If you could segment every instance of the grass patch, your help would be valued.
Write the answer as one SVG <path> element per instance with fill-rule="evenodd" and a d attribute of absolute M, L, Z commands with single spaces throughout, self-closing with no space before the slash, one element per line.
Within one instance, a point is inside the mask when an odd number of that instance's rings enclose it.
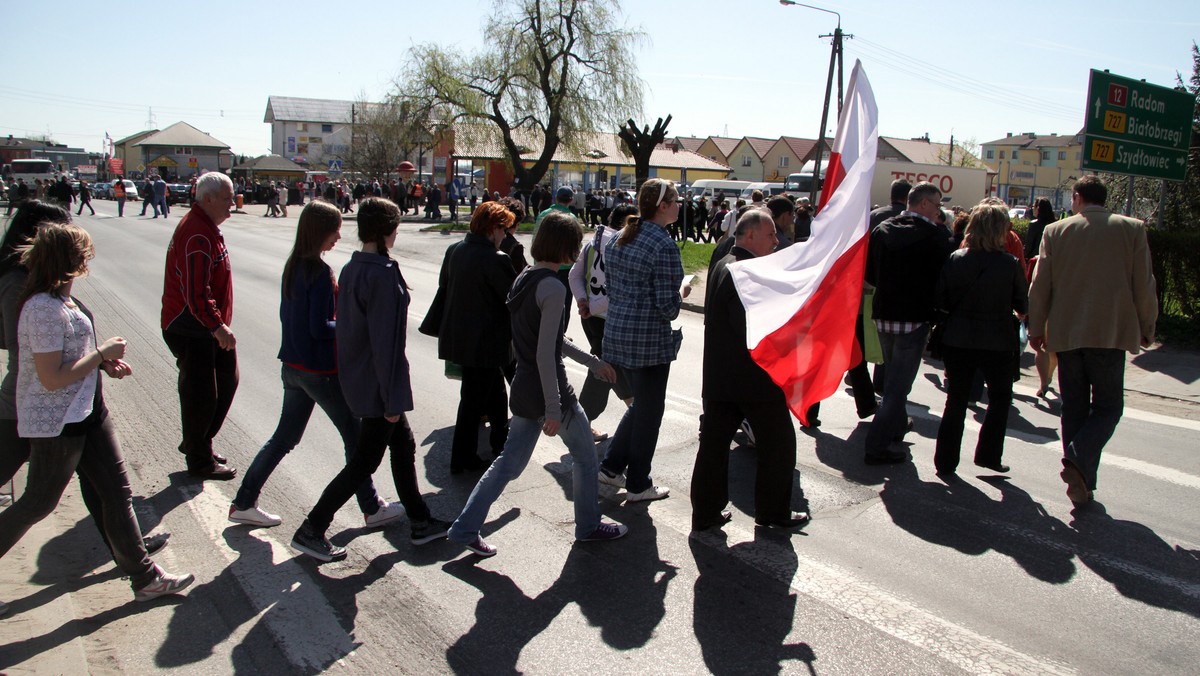
<path fill-rule="evenodd" d="M 686 241 L 676 243 L 680 250 L 685 275 L 689 275 L 708 267 L 712 254 L 717 244 Z"/>

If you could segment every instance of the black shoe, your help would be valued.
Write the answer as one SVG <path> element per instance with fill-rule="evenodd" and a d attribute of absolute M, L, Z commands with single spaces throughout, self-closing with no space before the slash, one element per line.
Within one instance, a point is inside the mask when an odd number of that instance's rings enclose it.
<path fill-rule="evenodd" d="M 415 545 L 420 545 L 428 543 L 435 540 L 445 538 L 451 525 L 452 524 L 432 517 L 424 521 L 410 521 L 410 534 L 411 542 Z"/>
<path fill-rule="evenodd" d="M 345 548 L 335 546 L 322 534 L 317 532 L 310 522 L 306 519 L 294 536 L 291 542 L 293 548 L 323 562 L 345 559 L 347 555 Z"/>
<path fill-rule="evenodd" d="M 881 455 L 871 454 L 866 454 L 863 461 L 868 465 L 873 465 L 896 464 L 906 462 L 908 458 L 907 454 L 901 453 L 886 453 Z"/>
<path fill-rule="evenodd" d="M 152 555 L 161 550 L 166 546 L 171 535 L 168 531 L 144 537 L 143 542 L 147 555 Z"/>
<path fill-rule="evenodd" d="M 857 416 L 858 414 L 859 419 L 864 419 L 873 416 L 878 410 L 878 403 L 868 409 L 858 411 Z"/>
<path fill-rule="evenodd" d="M 905 425 L 901 432 L 900 432 L 894 437 L 894 441 L 902 441 L 905 435 L 910 432 L 914 429 L 914 421 L 912 417 L 907 417 Z"/>
<path fill-rule="evenodd" d="M 808 425 L 803 425 L 801 426 L 807 429 L 812 429 L 819 428 L 821 424 L 820 418 L 814 418 L 810 420 Z"/>
<path fill-rule="evenodd" d="M 205 480 L 233 480 L 237 475 L 237 470 L 226 465 L 214 463 L 211 467 L 201 470 L 188 470 L 189 475 Z"/>
<path fill-rule="evenodd" d="M 450 470 L 452 475 L 457 475 L 465 473 L 469 473 L 480 472 L 486 469 L 491 464 L 477 457 L 475 457 L 461 465 L 456 465 L 452 464 Z"/>
<path fill-rule="evenodd" d="M 756 525 L 764 527 L 788 530 L 799 527 L 809 522 L 811 518 L 808 512 L 791 512 L 788 517 L 773 519 L 755 519 Z"/>
<path fill-rule="evenodd" d="M 226 457 L 214 451 L 211 455 L 215 463 L 222 465 L 227 465 L 228 461 Z"/>
<path fill-rule="evenodd" d="M 998 473 L 1007 473 L 1010 471 L 1010 467 L 997 462 L 992 464 L 985 464 L 976 462 L 975 464 L 979 467 L 991 470 Z"/>
<path fill-rule="evenodd" d="M 723 510 L 715 518 L 701 519 L 693 516 L 692 523 L 692 531 L 701 531 L 721 527 L 728 523 L 732 520 L 732 513 L 728 510 Z"/>

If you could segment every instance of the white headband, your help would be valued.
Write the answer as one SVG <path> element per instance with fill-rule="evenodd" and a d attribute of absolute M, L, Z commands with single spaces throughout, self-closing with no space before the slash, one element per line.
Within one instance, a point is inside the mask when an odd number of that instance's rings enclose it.
<path fill-rule="evenodd" d="M 663 181 L 660 185 L 660 193 L 656 202 L 656 207 L 660 205 L 665 196 L 667 189 L 667 182 Z"/>

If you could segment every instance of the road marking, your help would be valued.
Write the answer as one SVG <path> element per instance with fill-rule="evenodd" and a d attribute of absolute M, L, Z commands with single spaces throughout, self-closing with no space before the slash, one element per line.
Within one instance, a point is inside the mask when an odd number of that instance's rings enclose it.
<path fill-rule="evenodd" d="M 281 651 L 293 665 L 315 672 L 326 670 L 352 653 L 358 647 L 338 622 L 336 613 L 316 583 L 304 583 L 312 578 L 295 560 L 296 555 L 286 546 L 264 533 L 265 529 L 257 529 L 252 536 L 270 548 L 271 564 L 256 557 L 249 561 L 229 546 L 223 533 L 228 528 L 246 528 L 227 521 L 228 499 L 215 490 L 207 491 L 184 485 L 181 489 L 186 504 L 212 542 L 213 550 L 223 557 L 257 613 L 245 622 L 262 622 Z"/>
<path fill-rule="evenodd" d="M 1139 460 L 1109 453 L 1104 453 L 1101 458 L 1101 466 L 1112 466 L 1144 475 L 1156 479 L 1188 488 L 1200 489 L 1200 477 L 1185 473 L 1181 471 Z"/>
<path fill-rule="evenodd" d="M 889 635 L 913 645 L 972 673 L 1029 674 L 1075 674 L 1069 665 L 1044 658 L 1024 654 L 1000 642 L 937 616 L 840 568 L 795 552 L 797 561 L 793 571 L 790 563 L 783 569 L 750 548 L 733 547 L 729 550 L 744 562 L 785 582 L 793 589 Z M 730 544 L 753 540 L 753 535 L 732 523 L 724 528 Z M 725 541 L 712 534 L 694 535 L 702 542 L 709 541 L 725 547 Z M 690 528 L 689 524 L 674 524 L 678 529 Z M 663 515 L 655 514 L 656 522 Z"/>

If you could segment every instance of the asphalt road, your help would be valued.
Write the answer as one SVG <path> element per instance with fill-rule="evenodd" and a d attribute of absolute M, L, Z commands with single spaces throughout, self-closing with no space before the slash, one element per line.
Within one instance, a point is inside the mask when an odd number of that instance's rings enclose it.
<path fill-rule="evenodd" d="M 603 503 L 607 517 L 630 525 L 630 536 L 616 543 L 572 544 L 569 456 L 558 440 L 542 438 L 526 472 L 497 502 L 483 534 L 501 553 L 483 561 L 448 542 L 412 547 L 405 523 L 369 532 L 351 500 L 329 532 L 352 553 L 342 562 L 319 566 L 286 546 L 292 534 L 342 461 L 341 443 L 329 422 L 316 413 L 302 444 L 285 459 L 266 486 L 260 505 L 284 517 L 281 528 L 254 530 L 225 521 L 236 484 L 188 480 L 179 453 L 175 368 L 158 329 L 165 246 L 183 208 L 168 220 L 115 216 L 115 203 L 97 201 L 97 216 L 79 218 L 96 240 L 97 258 L 76 290 L 96 314 L 99 334 L 126 336 L 135 377 L 105 387 L 131 471 L 142 524 L 174 532 L 163 565 L 197 573 L 188 599 L 130 611 L 118 600 L 59 632 L 87 634 L 87 663 L 129 673 L 158 669 L 192 672 L 517 673 L 1194 673 L 1200 661 L 1200 423 L 1153 410 L 1128 408 L 1102 466 L 1098 505 L 1073 514 L 1058 475 L 1057 415 L 1019 387 L 1004 459 L 1014 470 L 1005 478 L 971 472 L 970 449 L 983 412 L 969 415 L 960 483 L 946 485 L 932 473 L 933 440 L 944 399 L 937 370 L 926 365 L 913 391 L 912 464 L 870 468 L 861 462 L 865 431 L 846 392 L 823 405 L 819 432 L 798 434 L 797 507 L 807 501 L 815 520 L 801 533 L 787 536 L 753 528 L 753 449 L 736 448 L 731 461 L 734 520 L 723 532 L 689 536 L 688 490 L 700 409 L 701 315 L 685 312 L 683 356 L 673 367 L 654 475 L 673 495 L 660 503 L 627 506 L 610 496 Z M 217 446 L 242 472 L 275 427 L 282 393 L 278 373 L 278 284 L 299 208 L 289 220 L 237 214 L 223 227 L 234 268 L 240 390 Z M 405 223 L 394 250 L 412 290 L 408 355 L 412 367 L 420 481 L 435 515 L 452 519 L 471 491 L 474 477 L 449 475 L 447 464 L 459 383 L 444 379 L 434 340 L 415 331 L 433 295 L 442 251 L 455 237 L 424 233 Z M 353 223 L 327 261 L 338 270 L 356 245 Z M 614 430 L 622 406 L 615 399 L 595 427 Z M 395 499 L 386 461 L 374 478 L 383 496 Z M 96 551 L 79 569 L 112 570 Z M 29 648 L 0 666 L 17 667 L 37 651 Z M 127 593 L 112 574 L 94 584 Z M 568 334 L 583 342 L 576 318 Z M 578 388 L 584 371 L 568 367 Z"/>

